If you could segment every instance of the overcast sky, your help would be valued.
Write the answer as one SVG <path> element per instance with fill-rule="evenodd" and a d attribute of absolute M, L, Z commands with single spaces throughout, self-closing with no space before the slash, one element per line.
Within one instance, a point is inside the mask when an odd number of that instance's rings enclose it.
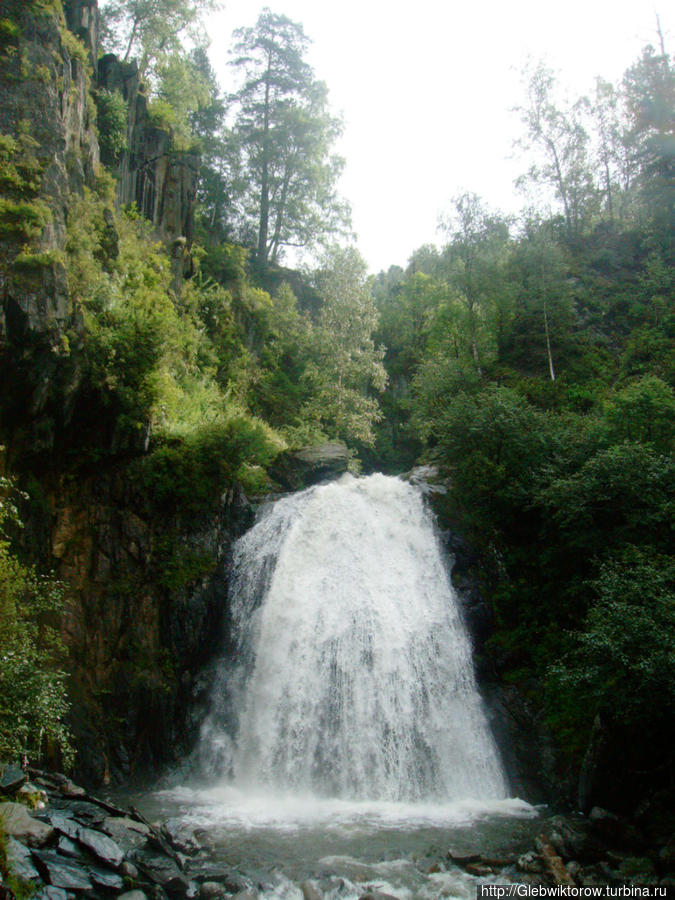
<path fill-rule="evenodd" d="M 515 213 L 521 201 L 513 187 L 513 179 L 526 168 L 513 149 L 513 140 L 521 133 L 517 115 L 510 110 L 522 100 L 521 71 L 528 59 L 542 59 L 560 74 L 560 80 L 576 94 L 590 92 L 597 74 L 615 83 L 648 43 L 656 44 L 656 12 L 660 17 L 668 51 L 675 45 L 675 12 L 671 2 L 642 0 L 569 0 L 557 3 L 545 0 L 463 0 L 453 3 L 433 0 L 296 0 L 226 0 L 226 9 L 209 17 L 210 57 L 226 91 L 234 88 L 226 63 L 233 28 L 253 25 L 264 5 L 301 23 L 312 42 L 309 60 L 318 76 L 328 84 L 332 109 L 344 116 L 345 132 L 338 149 L 347 161 L 340 189 L 351 205 L 358 246 L 374 273 L 392 264 L 405 265 L 413 250 L 425 243 L 442 241 L 437 231 L 438 215 L 449 208 L 451 197 L 466 189 L 477 193 L 493 208 Z"/>

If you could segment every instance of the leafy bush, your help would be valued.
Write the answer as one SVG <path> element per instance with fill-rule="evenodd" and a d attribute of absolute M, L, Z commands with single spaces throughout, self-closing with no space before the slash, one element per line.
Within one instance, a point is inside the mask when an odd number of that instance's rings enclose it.
<path fill-rule="evenodd" d="M 666 452 L 675 448 L 675 393 L 672 387 L 659 378 L 652 375 L 648 375 L 629 384 L 611 398 L 607 405 L 606 415 L 612 431 L 619 440 L 642 441 Z"/>
<path fill-rule="evenodd" d="M 173 107 L 166 101 L 160 98 L 154 98 L 148 105 L 148 112 L 151 124 L 155 127 L 164 131 L 171 132 L 177 123 L 177 114 Z"/>
<path fill-rule="evenodd" d="M 267 424 L 233 408 L 218 424 L 205 427 L 188 435 L 181 440 L 163 440 L 150 454 L 135 461 L 130 467 L 129 474 L 147 503 L 190 515 L 200 514 L 217 506 L 224 491 L 236 480 L 246 482 L 250 466 L 267 466 L 285 445 Z"/>
<path fill-rule="evenodd" d="M 128 103 L 118 91 L 111 91 L 101 88 L 96 92 L 95 97 L 100 147 L 103 161 L 109 165 L 114 165 L 127 146 Z"/>
<path fill-rule="evenodd" d="M 52 220 L 52 214 L 48 207 L 42 201 L 15 201 L 10 199 L 0 198 L 0 236 L 30 240 L 39 236 L 44 228 Z"/>
<path fill-rule="evenodd" d="M 72 754 L 68 732 L 63 719 L 68 710 L 64 673 L 58 666 L 62 650 L 58 633 L 51 623 L 62 606 L 62 586 L 50 577 L 41 576 L 31 567 L 21 562 L 7 537 L 8 530 L 20 524 L 16 508 L 12 500 L 13 484 L 5 478 L 0 479 L 0 758 L 11 758 L 25 752 L 33 761 L 60 752 L 63 764 L 70 765 Z"/>
<path fill-rule="evenodd" d="M 637 756 L 639 769 L 649 769 L 650 765 L 660 766 L 670 749 L 670 732 L 675 709 L 675 557 L 655 554 L 651 550 L 627 545 L 620 554 L 604 563 L 592 585 L 593 600 L 580 629 L 570 634 L 567 650 L 560 661 L 548 668 L 547 695 L 551 722 L 567 746 L 583 751 L 583 741 L 596 715 L 600 716 L 606 736 L 611 742 L 621 741 L 627 762 Z"/>

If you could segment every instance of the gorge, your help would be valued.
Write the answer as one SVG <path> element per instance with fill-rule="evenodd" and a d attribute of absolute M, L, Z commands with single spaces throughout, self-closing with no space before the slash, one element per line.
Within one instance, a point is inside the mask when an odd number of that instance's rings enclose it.
<path fill-rule="evenodd" d="M 246 875 L 237 889 L 273 898 L 355 898 L 376 890 L 431 900 L 474 892 L 477 878 L 670 885 L 674 878 L 672 721 L 675 714 L 675 562 L 672 556 L 675 484 L 673 119 L 675 75 L 664 39 L 644 51 L 615 86 L 600 82 L 591 101 L 566 104 L 544 66 L 531 73 L 522 183 L 550 190 L 553 206 L 525 210 L 516 223 L 468 191 L 453 199 L 441 245 L 417 248 L 407 264 L 373 276 L 349 238 L 348 206 L 338 197 L 340 120 L 309 63 L 303 26 L 269 9 L 233 35 L 233 84 L 223 93 L 202 40 L 213 0 L 3 0 L 0 13 L 0 777 L 1 811 L 48 835 L 32 882 L 42 891 L 60 888 L 44 873 L 80 849 L 85 880 L 103 893 L 128 887 L 158 898 L 235 894 L 232 866 Z M 108 858 L 93 860 L 89 830 L 124 843 Z M 298 244 L 314 255 L 304 269 L 285 268 L 283 250 Z M 0 875 L 9 874 L 0 834 Z M 29 814 L 14 806 L 49 803 Z"/>

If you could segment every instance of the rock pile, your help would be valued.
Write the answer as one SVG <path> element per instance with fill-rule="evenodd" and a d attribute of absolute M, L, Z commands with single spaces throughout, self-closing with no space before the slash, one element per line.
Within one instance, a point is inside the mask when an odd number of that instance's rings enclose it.
<path fill-rule="evenodd" d="M 0 832 L 5 834 L 7 873 L 0 876 L 0 896 L 11 898 L 16 888 L 29 889 L 32 900 L 68 900 L 85 896 L 94 900 L 170 900 L 218 900 L 233 896 L 239 900 L 257 900 L 257 887 L 230 867 L 212 862 L 199 834 L 178 820 L 169 820 L 160 826 L 152 825 L 135 809 L 125 810 L 90 795 L 63 775 L 8 765 L 0 769 Z"/>
<path fill-rule="evenodd" d="M 538 885 L 546 884 L 584 887 L 632 885 L 646 887 L 675 887 L 675 855 L 664 852 L 669 848 L 658 848 L 646 841 L 630 822 L 606 810 L 594 808 L 588 817 L 557 815 L 546 821 L 544 830 L 537 838 L 533 849 L 514 858 L 490 859 L 479 855 L 461 856 L 448 853 L 448 861 L 476 877 L 488 877 L 497 875 L 505 882 Z"/>

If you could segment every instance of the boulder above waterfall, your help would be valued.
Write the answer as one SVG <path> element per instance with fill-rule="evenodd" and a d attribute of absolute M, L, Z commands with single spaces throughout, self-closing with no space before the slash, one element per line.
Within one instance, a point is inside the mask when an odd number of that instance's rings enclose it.
<path fill-rule="evenodd" d="M 331 442 L 313 446 L 285 451 L 278 456 L 270 473 L 273 479 L 286 489 L 293 491 L 300 490 L 322 481 L 329 480 L 347 472 L 349 463 L 349 450 L 343 442 Z"/>

